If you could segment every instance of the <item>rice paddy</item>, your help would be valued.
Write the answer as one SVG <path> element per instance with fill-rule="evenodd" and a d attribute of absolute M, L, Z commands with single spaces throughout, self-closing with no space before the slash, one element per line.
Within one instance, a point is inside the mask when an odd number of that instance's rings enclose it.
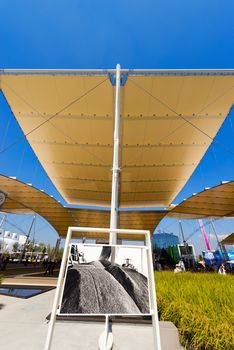
<path fill-rule="evenodd" d="M 198 274 L 189 272 L 176 274 L 172 272 L 156 272 L 155 276 L 157 292 L 157 297 L 160 320 L 172 321 L 179 330 L 181 343 L 186 349 L 201 350 L 234 350 L 234 275 L 226 275 L 224 276 L 212 273 L 204 273 Z"/>

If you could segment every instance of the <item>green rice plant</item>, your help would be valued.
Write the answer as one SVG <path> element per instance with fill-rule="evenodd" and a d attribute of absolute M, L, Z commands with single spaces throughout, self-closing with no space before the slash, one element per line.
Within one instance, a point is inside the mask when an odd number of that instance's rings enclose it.
<path fill-rule="evenodd" d="M 155 276 L 159 316 L 161 320 L 172 321 L 179 330 L 180 338 L 181 342 L 185 349 L 202 350 L 234 350 L 234 276 L 230 275 L 220 275 L 213 273 L 192 273 L 188 272 L 176 274 L 172 272 L 164 271 L 166 272 L 156 272 Z"/>

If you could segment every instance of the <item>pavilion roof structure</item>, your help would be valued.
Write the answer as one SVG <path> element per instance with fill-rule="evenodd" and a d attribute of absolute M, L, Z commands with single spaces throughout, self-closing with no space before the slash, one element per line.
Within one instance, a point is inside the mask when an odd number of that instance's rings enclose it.
<path fill-rule="evenodd" d="M 171 207 L 166 217 L 174 217 L 182 219 L 189 219 L 212 218 L 224 218 L 222 217 L 230 218 L 234 217 L 234 181 L 230 181 L 228 182 L 224 182 L 218 185 L 210 188 L 206 188 L 202 192 L 194 194 L 190 197 L 174 207 Z"/>
<path fill-rule="evenodd" d="M 7 195 L 6 200 L 0 209 L 0 212 L 16 214 L 37 214 L 41 216 L 50 223 L 61 237 L 66 237 L 68 226 L 93 227 L 109 228 L 110 216 L 110 210 L 84 209 L 65 207 L 51 196 L 47 194 L 42 190 L 37 189 L 30 184 L 23 183 L 15 178 L 0 175 L 0 190 L 3 190 Z M 167 211 L 136 211 L 121 211 L 119 217 L 119 224 L 120 228 L 124 228 L 128 227 L 131 229 L 148 229 L 153 234 L 155 228 L 161 220 L 167 213 Z M 101 238 L 108 238 L 107 234 L 99 232 L 100 233 L 89 233 L 88 237 L 92 239 Z M 74 237 L 81 238 L 87 235 L 86 234 L 75 232 Z M 129 236 L 124 234 L 120 234 L 118 239 L 129 239 Z M 131 235 L 131 240 L 138 240 L 142 237 Z"/>
<path fill-rule="evenodd" d="M 222 240 L 222 244 L 229 245 L 234 245 L 234 233 L 233 233 L 229 235 L 224 239 Z"/>
<path fill-rule="evenodd" d="M 110 218 L 110 211 L 95 209 L 65 207 L 59 202 L 51 196 L 29 184 L 24 183 L 14 178 L 0 175 L 0 190 L 3 190 L 7 195 L 6 200 L 0 209 L 0 212 L 18 214 L 37 214 L 41 216 L 50 223 L 61 237 L 66 237 L 68 226 L 93 227 L 109 228 Z M 174 207 L 171 207 L 166 210 L 136 210 L 132 209 L 119 211 L 119 228 L 140 229 L 138 230 L 148 229 L 152 235 L 155 229 L 163 218 L 193 219 L 208 218 L 212 218 L 217 219 L 226 217 L 230 218 L 234 217 L 234 180 L 205 190 L 192 196 Z M 92 239 L 102 238 L 107 239 L 108 235 L 104 233 L 89 233 L 88 237 Z M 131 235 L 131 240 L 138 240 L 145 237 Z M 76 233 L 76 237 L 81 238 L 86 236 L 86 234 L 80 233 Z M 129 236 L 122 234 L 118 239 L 129 239 Z M 227 245 L 233 243 L 223 243 Z"/>
<path fill-rule="evenodd" d="M 226 117 L 233 103 L 234 71 L 228 70 L 121 70 L 122 75 L 121 98 L 121 140 L 120 145 L 121 159 L 120 166 L 121 170 L 119 200 L 120 207 L 162 207 L 170 205 L 186 183 L 208 148 Z M 0 70 L 0 87 L 23 132 L 40 162 L 57 189 L 68 204 L 90 205 L 109 207 L 111 200 L 111 173 L 113 148 L 114 109 L 115 101 L 114 70 Z"/>

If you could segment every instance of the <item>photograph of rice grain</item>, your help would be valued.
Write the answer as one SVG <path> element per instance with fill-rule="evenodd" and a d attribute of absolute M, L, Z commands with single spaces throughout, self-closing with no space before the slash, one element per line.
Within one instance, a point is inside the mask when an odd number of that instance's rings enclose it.
<path fill-rule="evenodd" d="M 150 314 L 149 305 L 148 282 L 146 265 L 146 252 L 145 248 L 117 246 L 98 246 L 75 244 L 71 244 L 63 293 L 59 313 L 72 315 L 77 314 L 94 314 L 98 315 L 107 314 L 129 314 L 127 315 Z"/>

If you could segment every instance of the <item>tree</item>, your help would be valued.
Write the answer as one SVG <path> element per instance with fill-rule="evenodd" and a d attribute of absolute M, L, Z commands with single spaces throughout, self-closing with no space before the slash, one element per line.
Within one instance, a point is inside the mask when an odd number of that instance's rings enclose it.
<path fill-rule="evenodd" d="M 62 247 L 57 250 L 57 251 L 56 253 L 55 247 L 51 247 L 51 246 L 49 243 L 46 248 L 46 252 L 50 260 L 51 259 L 62 259 L 63 254 L 63 250 L 64 250 Z"/>
<path fill-rule="evenodd" d="M 49 258 L 50 259 L 54 258 L 55 249 L 53 246 L 52 248 L 50 244 L 48 244 L 46 248 L 46 251 Z"/>
<path fill-rule="evenodd" d="M 64 248 L 61 247 L 58 251 L 56 255 L 57 260 L 58 259 L 62 259 Z"/>
<path fill-rule="evenodd" d="M 13 251 L 14 253 L 18 252 L 19 248 L 19 244 L 20 243 L 16 242 L 13 244 Z"/>
<path fill-rule="evenodd" d="M 26 244 L 27 249 L 25 249 L 29 252 L 32 252 L 34 247 L 34 242 L 32 241 L 28 241 L 27 246 Z"/>
<path fill-rule="evenodd" d="M 41 243 L 37 244 L 37 250 L 36 248 L 37 252 L 42 252 L 44 254 L 46 251 L 46 245 L 44 243 L 40 242 Z"/>

